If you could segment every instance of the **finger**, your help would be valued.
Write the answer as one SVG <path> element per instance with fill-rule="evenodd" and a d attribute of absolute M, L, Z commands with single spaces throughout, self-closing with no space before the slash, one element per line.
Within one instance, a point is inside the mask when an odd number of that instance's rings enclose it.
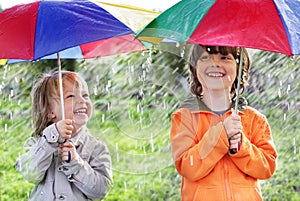
<path fill-rule="evenodd" d="M 242 138 L 241 137 L 241 133 L 240 132 L 235 134 L 230 138 L 230 139 L 234 140 Z"/>
<path fill-rule="evenodd" d="M 236 139 L 234 140 L 230 140 L 230 144 L 232 145 L 236 145 L 240 140 L 241 139 Z"/>

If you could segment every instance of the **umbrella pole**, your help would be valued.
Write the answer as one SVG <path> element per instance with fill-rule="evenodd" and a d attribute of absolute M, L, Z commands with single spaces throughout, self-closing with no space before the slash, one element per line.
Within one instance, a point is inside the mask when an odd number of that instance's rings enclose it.
<path fill-rule="evenodd" d="M 237 114 L 238 112 L 238 107 L 240 92 L 240 88 L 242 73 L 243 66 L 244 54 L 244 48 L 241 48 L 241 52 L 239 64 L 238 79 L 238 81 L 236 93 L 236 99 L 235 103 L 234 114 Z M 236 143 L 233 149 L 229 150 L 233 153 L 235 153 L 239 151 L 239 143 Z"/>
<path fill-rule="evenodd" d="M 238 77 L 238 81 L 236 93 L 236 98 L 235 105 L 234 114 L 237 114 L 238 112 L 238 106 L 240 93 L 240 89 L 241 79 L 243 66 L 244 54 L 244 48 L 241 48 L 241 52 L 239 66 Z"/>
<path fill-rule="evenodd" d="M 61 110 L 62 120 L 65 119 L 64 108 L 64 103 L 63 90 L 62 75 L 61 66 L 60 55 L 58 51 L 57 56 L 57 60 L 59 72 L 59 88 L 60 94 Z"/>

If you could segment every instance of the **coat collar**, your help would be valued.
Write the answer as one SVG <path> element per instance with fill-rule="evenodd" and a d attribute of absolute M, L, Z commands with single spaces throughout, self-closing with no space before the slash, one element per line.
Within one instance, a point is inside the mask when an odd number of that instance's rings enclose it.
<path fill-rule="evenodd" d="M 181 108 L 186 108 L 193 112 L 202 111 L 207 111 L 212 112 L 212 110 L 207 107 L 197 96 L 191 95 L 178 107 Z M 246 107 L 248 104 L 247 99 L 243 97 L 239 97 L 238 109 L 239 111 L 243 111 L 247 108 Z M 235 103 L 234 102 L 231 106 L 231 108 L 233 108 L 235 107 Z"/>

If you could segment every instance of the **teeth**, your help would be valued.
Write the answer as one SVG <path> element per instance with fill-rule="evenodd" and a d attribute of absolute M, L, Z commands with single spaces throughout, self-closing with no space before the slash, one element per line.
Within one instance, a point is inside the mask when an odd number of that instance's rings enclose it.
<path fill-rule="evenodd" d="M 208 76 L 213 77 L 223 77 L 223 74 L 221 73 L 208 73 Z"/>
<path fill-rule="evenodd" d="M 77 110 L 73 113 L 87 113 L 87 110 L 85 109 L 80 109 L 78 110 Z"/>

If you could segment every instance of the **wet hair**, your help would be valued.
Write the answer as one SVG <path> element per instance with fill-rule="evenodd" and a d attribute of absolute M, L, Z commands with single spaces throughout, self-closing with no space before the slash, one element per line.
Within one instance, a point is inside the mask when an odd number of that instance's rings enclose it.
<path fill-rule="evenodd" d="M 38 135 L 42 136 L 42 132 L 45 128 L 53 123 L 52 119 L 47 116 L 51 114 L 50 105 L 51 99 L 55 99 L 59 101 L 60 94 L 59 89 L 59 74 L 57 70 L 53 72 L 45 73 L 39 79 L 33 87 L 31 92 L 33 109 L 32 107 L 32 117 L 34 130 L 32 135 L 34 136 Z M 85 82 L 77 73 L 69 71 L 62 71 L 62 78 L 63 86 L 65 81 L 69 81 L 75 85 L 79 85 Z"/>
<path fill-rule="evenodd" d="M 233 56 L 236 62 L 237 70 L 237 74 L 238 76 L 241 48 L 237 47 L 217 46 L 209 46 L 195 45 L 193 46 L 189 61 L 190 77 L 190 89 L 193 94 L 200 98 L 202 98 L 203 94 L 202 86 L 198 79 L 197 74 L 197 62 L 199 58 L 205 50 L 206 51 L 210 54 L 217 54 L 219 53 L 223 55 L 227 55 L 231 53 Z M 240 93 L 243 93 L 247 84 L 248 76 L 249 75 L 250 61 L 249 55 L 246 49 L 244 49 L 244 53 L 243 66 L 241 81 L 240 89 Z M 238 81 L 238 77 L 236 77 L 233 84 L 230 92 L 231 94 L 232 100 L 234 100 L 236 96 L 236 93 Z"/>

